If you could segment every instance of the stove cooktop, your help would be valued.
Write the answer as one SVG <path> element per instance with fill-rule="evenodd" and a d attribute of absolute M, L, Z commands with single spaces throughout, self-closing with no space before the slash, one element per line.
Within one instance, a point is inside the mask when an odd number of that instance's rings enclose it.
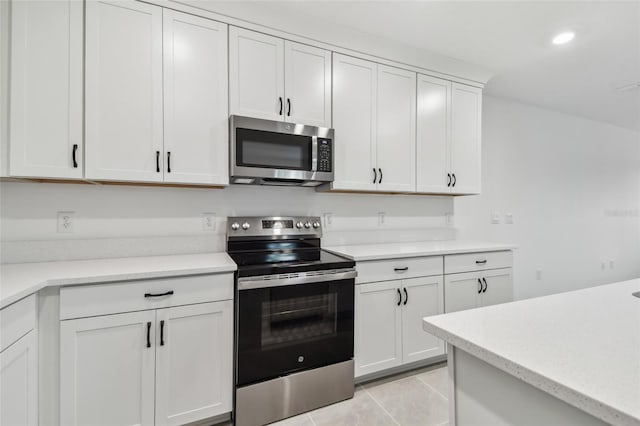
<path fill-rule="evenodd" d="M 257 251 L 229 252 L 230 256 L 238 266 L 238 273 L 239 277 L 279 274 L 334 269 L 351 268 L 355 267 L 355 262 L 349 259 L 329 252 L 319 248 L 314 249 L 285 250 L 267 251 Z"/>

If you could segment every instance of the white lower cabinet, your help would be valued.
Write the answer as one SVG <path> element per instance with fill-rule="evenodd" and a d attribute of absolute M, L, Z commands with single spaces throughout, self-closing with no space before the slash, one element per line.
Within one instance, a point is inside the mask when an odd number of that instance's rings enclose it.
<path fill-rule="evenodd" d="M 403 363 L 410 363 L 443 354 L 445 345 L 443 341 L 424 331 L 422 327 L 422 318 L 429 316 L 443 313 L 443 280 L 441 275 L 432 277 L 423 277 L 403 280 L 403 290 L 405 298 L 402 307 L 402 332 L 403 354 Z"/>
<path fill-rule="evenodd" d="M 60 421 L 62 425 L 76 426 L 89 425 L 154 425 L 154 413 L 155 338 L 153 331 L 155 327 L 155 311 L 135 312 L 62 321 L 60 328 L 61 355 L 60 360 Z"/>
<path fill-rule="evenodd" d="M 355 376 L 358 377 L 417 361 L 444 354 L 443 342 L 422 330 L 422 317 L 443 313 L 443 284 L 442 275 L 362 284 L 356 286 L 355 315 Z"/>
<path fill-rule="evenodd" d="M 0 353 L 0 425 L 7 426 L 36 426 L 38 422 L 38 383 L 37 372 L 38 368 L 37 353 L 37 335 L 35 330 L 32 330 Z"/>
<path fill-rule="evenodd" d="M 212 299 L 217 293 L 201 294 L 185 277 L 129 283 L 142 299 L 159 306 L 153 309 L 103 315 L 84 317 L 60 320 L 60 424 L 67 426 L 100 425 L 183 425 L 230 412 L 232 408 L 233 301 L 229 299 L 219 300 Z M 92 301 L 92 292 L 100 292 L 106 306 L 133 296 L 117 284 L 65 288 L 61 292 L 61 313 L 81 312 L 68 307 L 74 304 L 81 304 L 100 312 Z M 227 275 L 191 277 L 196 280 L 208 280 L 213 287 L 232 287 L 232 280 L 222 280 Z M 172 306 L 190 295 L 202 294 L 203 303 Z M 175 291 L 158 291 L 158 287 L 175 289 Z M 109 306 L 124 306 L 120 302 Z"/>
<path fill-rule="evenodd" d="M 217 302 L 161 309 L 157 310 L 156 335 L 156 373 L 156 425 L 179 425 L 231 411 L 232 353 L 229 349 L 232 345 L 232 301 Z"/>
<path fill-rule="evenodd" d="M 355 358 L 355 373 L 356 377 L 398 366 L 402 363 L 402 355 L 401 326 L 402 316 L 399 304 L 401 281 L 397 280 L 357 285 L 355 297 L 355 340 L 354 344 Z"/>
<path fill-rule="evenodd" d="M 508 302 L 513 300 L 513 292 L 512 287 L 513 283 L 512 268 L 502 268 L 498 269 L 445 275 L 445 312 L 452 312 L 484 306 Z"/>

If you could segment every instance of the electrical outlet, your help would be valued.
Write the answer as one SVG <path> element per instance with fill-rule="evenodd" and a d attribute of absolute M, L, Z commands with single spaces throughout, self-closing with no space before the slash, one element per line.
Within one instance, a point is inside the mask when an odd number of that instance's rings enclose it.
<path fill-rule="evenodd" d="M 211 232 L 216 230 L 216 213 L 208 212 L 206 212 L 202 214 L 203 226 L 203 230 Z"/>
<path fill-rule="evenodd" d="M 601 261 L 601 269 L 604 270 L 606 269 L 606 263 L 605 261 Z"/>
<path fill-rule="evenodd" d="M 333 213 L 327 212 L 323 214 L 324 220 L 324 228 L 327 229 L 331 229 L 333 225 Z"/>
<path fill-rule="evenodd" d="M 378 212 L 378 226 L 383 226 L 385 223 L 385 217 L 386 213 L 384 212 Z"/>
<path fill-rule="evenodd" d="M 542 272 L 541 269 L 537 269 L 536 272 L 536 280 L 541 280 L 542 276 Z"/>
<path fill-rule="evenodd" d="M 448 225 L 453 225 L 454 218 L 453 213 L 449 212 L 445 213 L 445 224 Z"/>
<path fill-rule="evenodd" d="M 514 223 L 514 219 L 513 214 L 514 213 L 508 212 L 505 215 L 505 223 L 508 224 L 512 224 Z"/>
<path fill-rule="evenodd" d="M 71 211 L 61 211 L 57 213 L 57 233 L 74 233 L 74 218 L 75 212 Z"/>
<path fill-rule="evenodd" d="M 497 211 L 492 211 L 491 216 L 491 224 L 500 224 L 500 213 Z"/>
<path fill-rule="evenodd" d="M 615 265 L 615 263 L 613 259 L 610 259 L 609 262 L 609 269 L 614 269 Z"/>

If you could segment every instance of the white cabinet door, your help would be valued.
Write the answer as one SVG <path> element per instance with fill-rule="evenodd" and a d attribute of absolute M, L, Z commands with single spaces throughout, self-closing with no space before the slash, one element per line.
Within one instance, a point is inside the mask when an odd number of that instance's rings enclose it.
<path fill-rule="evenodd" d="M 402 320 L 400 304 L 400 289 L 403 283 L 398 280 L 356 285 L 355 304 L 355 376 L 357 377 L 397 366 L 402 363 Z"/>
<path fill-rule="evenodd" d="M 37 349 L 37 336 L 36 331 L 32 330 L 3 351 L 0 355 L 0 425 L 7 426 L 36 426 L 38 422 L 38 372 Z"/>
<path fill-rule="evenodd" d="M 229 98 L 231 114 L 273 120 L 284 120 L 284 40 L 279 38 L 235 27 L 229 27 Z"/>
<path fill-rule="evenodd" d="M 61 0 L 57 1 L 15 1 L 11 3 L 11 58 L 9 175 L 14 176 L 57 178 L 83 178 L 82 98 L 83 36 L 83 2 L 79 0 Z"/>
<path fill-rule="evenodd" d="M 86 142 L 86 178 L 125 181 L 162 181 L 163 175 L 162 54 L 162 8 L 141 2 L 124 0 L 114 1 L 88 0 L 86 4 L 86 103 L 85 108 Z"/>
<path fill-rule="evenodd" d="M 333 53 L 333 126 L 335 130 L 335 179 L 333 185 L 333 189 L 376 191 L 376 175 L 373 170 L 376 165 L 376 131 L 377 67 L 375 63 Z"/>
<path fill-rule="evenodd" d="M 418 74 L 417 91 L 417 135 L 416 158 L 417 192 L 430 193 L 450 193 L 451 187 L 449 151 L 450 135 L 450 112 L 451 82 L 433 77 Z"/>
<path fill-rule="evenodd" d="M 157 310 L 156 360 L 156 425 L 181 425 L 231 411 L 232 381 L 233 326 L 232 319 L 233 306 L 232 301 L 222 301 Z"/>
<path fill-rule="evenodd" d="M 165 154 L 164 181 L 176 183 L 211 184 L 228 185 L 228 106 L 227 49 L 227 25 L 198 17 L 164 9 L 163 13 L 164 57 L 164 146 Z"/>
<path fill-rule="evenodd" d="M 445 313 L 475 308 L 480 305 L 480 292 L 482 288 L 481 280 L 481 274 L 474 272 L 469 273 L 451 274 L 444 276 L 445 287 L 444 291 L 445 299 Z"/>
<path fill-rule="evenodd" d="M 322 127 L 331 127 L 331 52 L 326 50 L 285 40 L 285 101 L 286 112 L 284 121 Z"/>
<path fill-rule="evenodd" d="M 155 325 L 155 310 L 61 321 L 60 332 L 60 424 L 65 426 L 104 425 L 154 425 Z"/>
<path fill-rule="evenodd" d="M 475 194 L 480 193 L 481 183 L 481 125 L 482 103 L 482 89 L 452 82 L 451 121 L 452 128 L 451 145 L 451 172 L 454 176 L 454 184 L 451 193 L 460 194 Z"/>
<path fill-rule="evenodd" d="M 416 162 L 416 73 L 382 65 L 378 65 L 377 114 L 377 146 L 378 190 L 385 191 L 392 191 L 413 192 L 416 188 L 415 172 Z"/>
<path fill-rule="evenodd" d="M 509 302 L 513 301 L 513 283 L 512 268 L 503 268 L 505 269 L 500 269 L 485 271 L 480 273 L 484 282 L 486 282 L 485 286 L 486 290 L 481 293 L 481 302 L 482 306 L 485 306 Z"/>
<path fill-rule="evenodd" d="M 442 275 L 430 277 L 423 277 L 403 280 L 402 330 L 403 363 L 413 362 L 444 354 L 444 342 L 423 330 L 421 320 L 425 317 L 444 313 L 444 305 L 443 298 L 444 292 Z"/>

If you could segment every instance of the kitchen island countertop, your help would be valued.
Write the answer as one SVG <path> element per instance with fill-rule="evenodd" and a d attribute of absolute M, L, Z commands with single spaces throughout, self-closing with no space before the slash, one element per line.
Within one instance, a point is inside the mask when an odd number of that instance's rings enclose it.
<path fill-rule="evenodd" d="M 640 299 L 631 294 L 640 291 L 640 278 L 581 290 L 424 318 L 423 329 L 441 338 L 453 346 L 605 422 L 616 425 L 640 425 Z"/>

